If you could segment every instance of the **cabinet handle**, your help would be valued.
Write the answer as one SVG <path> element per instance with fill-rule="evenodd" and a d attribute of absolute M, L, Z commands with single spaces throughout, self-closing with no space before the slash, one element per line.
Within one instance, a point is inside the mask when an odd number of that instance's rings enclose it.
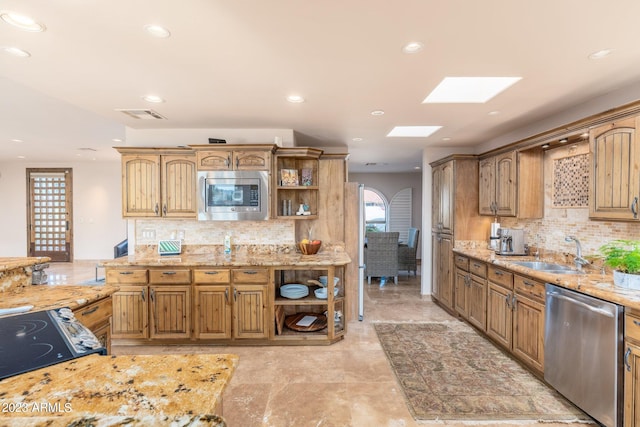
<path fill-rule="evenodd" d="M 628 346 L 624 356 L 624 364 L 628 372 L 631 372 L 631 366 L 629 362 L 629 357 L 631 353 L 631 348 L 629 347 Z"/>
<path fill-rule="evenodd" d="M 130 271 L 129 271 L 123 271 L 118 273 L 121 275 L 130 275 L 134 273 Z"/>
<path fill-rule="evenodd" d="M 631 211 L 633 214 L 634 219 L 636 219 L 638 215 L 638 209 L 637 211 L 638 203 L 638 197 L 636 196 L 633 201 L 631 205 Z"/>
<path fill-rule="evenodd" d="M 159 214 L 159 206 L 157 202 L 155 205 L 154 212 L 156 216 Z"/>
<path fill-rule="evenodd" d="M 141 293 L 142 301 L 145 302 L 146 302 L 146 294 L 145 289 L 142 289 Z"/>
<path fill-rule="evenodd" d="M 253 275 L 257 274 L 257 271 L 243 271 L 243 274 Z"/>
<path fill-rule="evenodd" d="M 225 166 L 230 167 L 231 165 L 231 155 L 229 154 L 225 163 Z"/>
<path fill-rule="evenodd" d="M 507 294 L 505 297 L 505 301 L 507 308 L 511 308 L 510 302 L 511 300 L 511 294 Z"/>
<path fill-rule="evenodd" d="M 236 159 L 235 164 L 236 168 L 238 168 L 239 164 L 239 158 L 237 157 L 236 157 L 235 161 Z"/>
<path fill-rule="evenodd" d="M 210 275 L 216 275 L 220 273 L 217 271 L 207 271 L 203 274 Z"/>
<path fill-rule="evenodd" d="M 535 284 L 525 280 L 524 279 L 523 284 L 526 286 L 532 287 L 536 285 Z"/>
<path fill-rule="evenodd" d="M 163 204 L 163 214 L 166 215 L 167 213 L 167 205 L 165 204 Z"/>
<path fill-rule="evenodd" d="M 511 303 L 511 307 L 513 311 L 515 311 L 517 307 L 516 303 L 517 301 L 517 295 L 515 294 L 513 294 Z"/>
<path fill-rule="evenodd" d="M 229 302 L 229 289 L 227 289 L 229 288 L 225 289 L 225 298 L 227 305 Z"/>
<path fill-rule="evenodd" d="M 153 289 L 151 289 L 150 292 L 150 297 L 152 302 L 156 301 L 155 300 L 155 293 Z"/>
<path fill-rule="evenodd" d="M 480 268 L 481 266 L 481 265 L 477 263 L 473 263 L 473 266 L 476 268 Z"/>
<path fill-rule="evenodd" d="M 166 271 L 161 273 L 164 275 L 174 275 L 177 273 L 174 271 Z"/>
<path fill-rule="evenodd" d="M 238 301 L 237 300 L 237 288 L 234 288 L 234 302 Z"/>
<path fill-rule="evenodd" d="M 83 316 L 91 314 L 95 312 L 99 309 L 99 306 L 96 306 L 91 309 L 83 312 L 80 314 Z"/>
<path fill-rule="evenodd" d="M 499 276 L 501 276 L 505 274 L 502 271 L 498 270 L 494 270 L 494 273 Z"/>
<path fill-rule="evenodd" d="M 634 325 L 639 326 L 640 326 L 640 321 L 634 319 L 633 321 Z"/>

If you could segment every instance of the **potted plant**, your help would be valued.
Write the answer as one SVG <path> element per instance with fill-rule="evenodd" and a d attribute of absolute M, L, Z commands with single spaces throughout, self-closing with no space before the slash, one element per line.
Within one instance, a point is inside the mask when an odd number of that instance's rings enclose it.
<path fill-rule="evenodd" d="M 604 264 L 613 269 L 614 281 L 614 285 L 640 290 L 640 241 L 636 240 L 618 239 L 609 242 L 602 246 L 598 250 L 604 257 Z"/>

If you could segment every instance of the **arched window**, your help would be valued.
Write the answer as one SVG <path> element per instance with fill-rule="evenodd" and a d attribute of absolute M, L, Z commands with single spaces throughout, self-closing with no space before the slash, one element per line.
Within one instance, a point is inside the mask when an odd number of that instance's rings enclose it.
<path fill-rule="evenodd" d="M 365 187 L 364 192 L 365 218 L 365 231 L 379 231 L 383 232 L 388 230 L 388 204 L 383 194 L 376 189 Z"/>

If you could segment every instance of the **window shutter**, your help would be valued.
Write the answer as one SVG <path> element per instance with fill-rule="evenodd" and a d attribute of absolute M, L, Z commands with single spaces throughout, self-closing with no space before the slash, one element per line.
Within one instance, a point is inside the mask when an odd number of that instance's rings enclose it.
<path fill-rule="evenodd" d="M 392 232 L 396 231 L 400 233 L 399 238 L 401 242 L 407 242 L 408 238 L 408 230 L 412 224 L 412 188 L 406 188 L 396 193 L 391 200 L 389 211 L 389 227 Z"/>

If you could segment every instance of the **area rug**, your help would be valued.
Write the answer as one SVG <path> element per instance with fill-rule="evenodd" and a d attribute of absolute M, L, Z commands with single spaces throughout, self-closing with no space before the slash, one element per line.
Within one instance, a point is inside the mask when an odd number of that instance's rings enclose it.
<path fill-rule="evenodd" d="M 402 324 L 380 323 L 374 324 L 376 332 L 393 370 L 402 388 L 409 409 L 416 420 L 501 420 L 586 421 L 590 418 L 467 325 L 458 321 L 441 323 L 406 323 Z"/>

